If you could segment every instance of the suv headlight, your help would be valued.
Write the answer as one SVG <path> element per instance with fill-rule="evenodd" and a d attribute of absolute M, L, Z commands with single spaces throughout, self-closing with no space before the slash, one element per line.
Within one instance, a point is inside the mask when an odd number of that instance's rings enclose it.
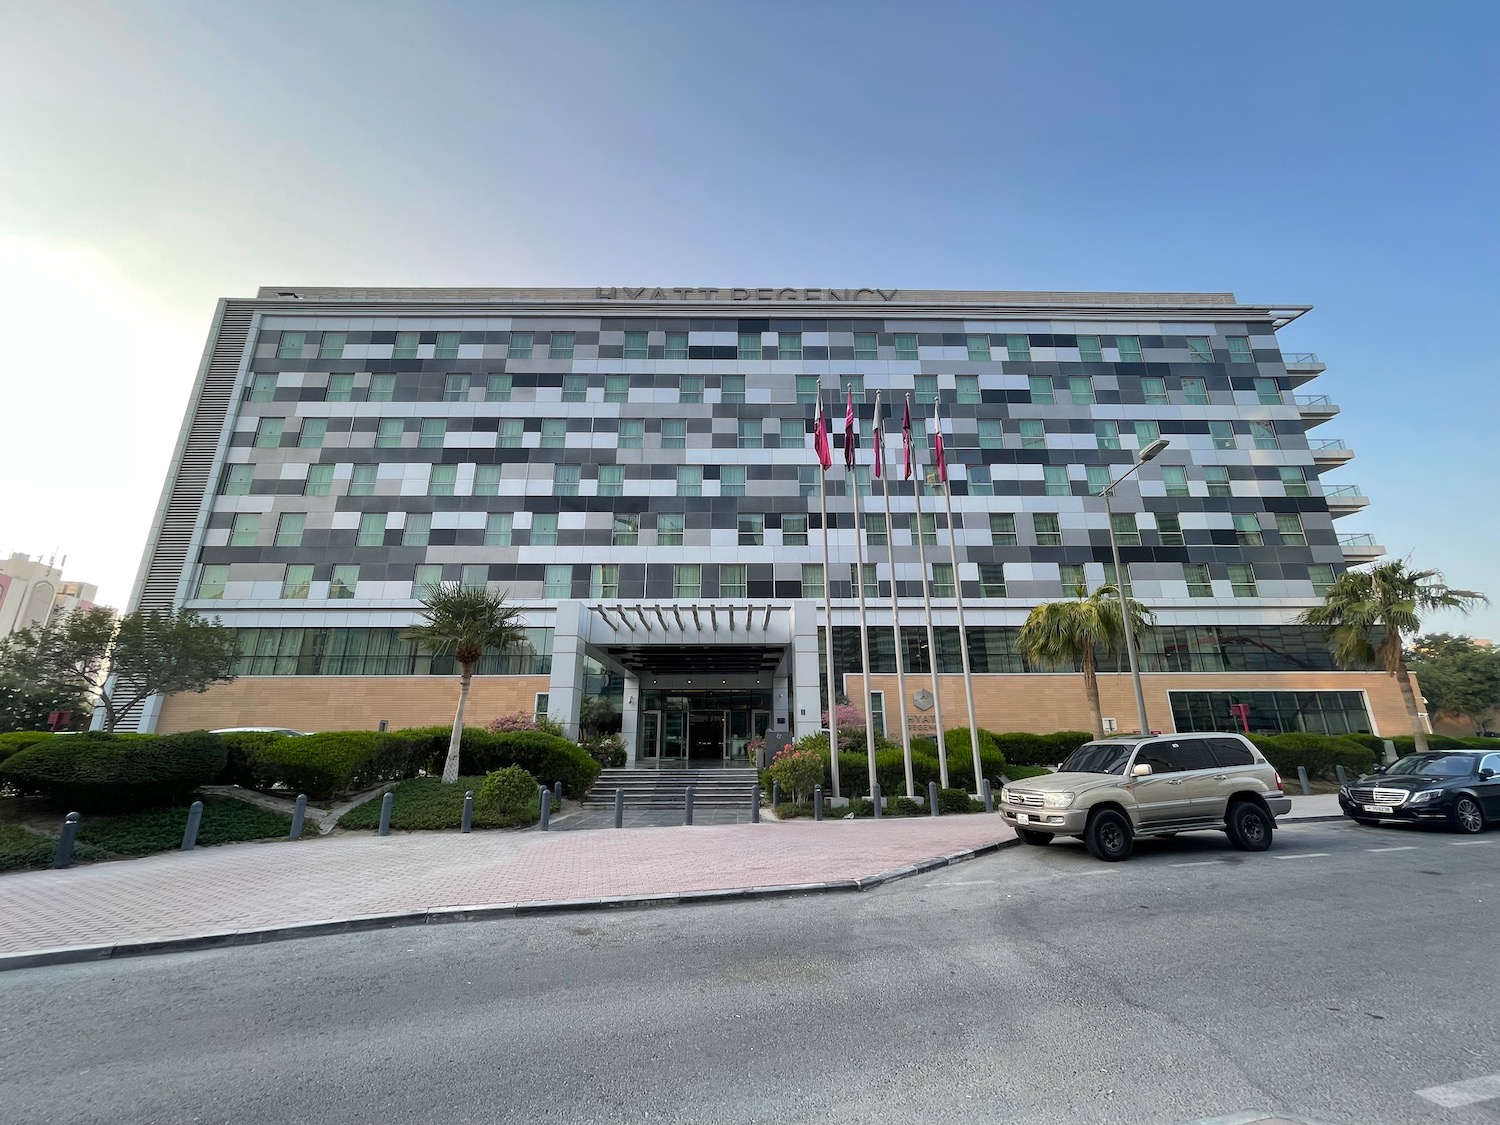
<path fill-rule="evenodd" d="M 1051 808 L 1068 808 L 1073 802 L 1076 795 L 1072 792 L 1061 792 L 1059 793 L 1048 793 L 1044 795 L 1044 807 Z"/>
<path fill-rule="evenodd" d="M 1002 787 L 1000 797 L 1002 803 L 1010 803 L 1011 799 L 1010 790 L 1006 787 Z"/>
<path fill-rule="evenodd" d="M 1426 803 L 1437 799 L 1443 795 L 1442 789 L 1431 789 L 1418 792 L 1412 795 L 1411 800 L 1412 804 Z"/>

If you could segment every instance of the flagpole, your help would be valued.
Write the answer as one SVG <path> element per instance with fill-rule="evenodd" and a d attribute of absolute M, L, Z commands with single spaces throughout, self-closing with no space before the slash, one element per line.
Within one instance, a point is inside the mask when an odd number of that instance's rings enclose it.
<path fill-rule="evenodd" d="M 919 547 L 919 558 L 922 574 L 921 585 L 926 623 L 926 628 L 936 727 L 935 738 L 940 770 L 940 786 L 947 789 L 949 779 L 945 744 L 938 667 L 938 653 L 935 641 L 925 545 L 922 535 L 922 507 L 920 495 L 922 482 L 920 474 L 915 474 L 913 479 L 915 510 L 913 533 Z M 911 395 L 906 395 L 907 407 L 911 407 Z"/>
<path fill-rule="evenodd" d="M 870 792 L 873 799 L 878 782 L 873 717 L 870 713 L 870 651 L 866 600 L 864 591 L 862 537 L 856 467 L 857 457 L 850 443 L 856 440 L 857 429 L 851 432 L 849 428 L 853 416 L 852 395 L 850 390 L 846 415 L 845 443 L 846 447 L 846 475 L 853 504 L 855 555 L 855 583 L 857 592 L 862 663 L 862 681 L 864 696 L 860 710 L 865 714 L 865 722 Z"/>
<path fill-rule="evenodd" d="M 892 629 L 893 633 L 906 789 L 906 795 L 912 798 L 915 794 L 914 777 L 905 687 L 902 638 L 893 541 L 894 535 L 890 502 L 889 471 L 880 473 L 886 525 L 886 535 L 891 596 Z M 873 441 L 876 451 L 876 465 L 884 468 L 885 456 L 884 443 L 885 435 L 880 392 L 876 394 Z"/>
<path fill-rule="evenodd" d="M 947 479 L 946 464 L 940 472 L 948 524 L 950 549 L 950 564 L 953 572 L 955 604 L 962 662 L 962 671 L 972 748 L 974 775 L 974 791 L 979 793 L 982 769 L 969 654 L 963 609 L 962 590 L 956 547 L 956 537 L 951 500 L 951 488 Z M 940 432 L 941 422 L 935 405 L 934 418 L 935 427 Z"/>
<path fill-rule="evenodd" d="M 819 489 L 820 509 L 823 537 L 825 636 L 827 687 L 827 710 L 828 714 L 832 797 L 840 797 L 840 778 L 838 754 L 838 728 L 836 714 L 835 664 L 831 592 L 831 576 L 827 503 L 827 467 L 823 465 L 821 450 L 819 456 L 820 471 Z M 822 433 L 814 441 L 822 440 L 826 445 L 827 429 L 820 392 L 818 402 L 818 423 Z"/>

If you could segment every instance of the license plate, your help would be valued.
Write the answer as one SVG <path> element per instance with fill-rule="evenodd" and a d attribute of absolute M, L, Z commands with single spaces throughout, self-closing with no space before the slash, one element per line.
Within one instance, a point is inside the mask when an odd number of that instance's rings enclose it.
<path fill-rule="evenodd" d="M 1368 805 L 1363 807 L 1365 811 L 1375 813 L 1394 813 L 1394 807 L 1389 805 Z"/>
<path fill-rule="evenodd" d="M 1031 815 L 1024 813 L 1017 813 L 1017 823 L 1024 824 L 1030 823 L 1031 819 Z"/>

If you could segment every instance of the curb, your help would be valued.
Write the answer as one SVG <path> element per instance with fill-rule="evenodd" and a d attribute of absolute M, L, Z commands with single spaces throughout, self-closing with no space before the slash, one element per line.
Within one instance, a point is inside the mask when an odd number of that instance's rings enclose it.
<path fill-rule="evenodd" d="M 864 878 L 826 882 L 553 900 L 435 908 L 414 911 L 364 915 L 253 929 L 215 931 L 191 936 L 66 947 L 0 954 L 0 972 L 27 968 L 250 945 L 312 937 L 433 924 L 480 921 L 540 915 L 773 899 L 815 894 L 861 892 L 922 873 L 985 856 L 1020 843 L 1013 838 L 929 859 Z"/>

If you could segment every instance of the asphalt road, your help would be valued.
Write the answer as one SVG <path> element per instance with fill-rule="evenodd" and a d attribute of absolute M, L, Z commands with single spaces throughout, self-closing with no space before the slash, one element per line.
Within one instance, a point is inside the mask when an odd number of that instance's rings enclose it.
<path fill-rule="evenodd" d="M 1272 1107 L 1328 1123 L 1500 1123 L 1500 1097 L 1459 1109 L 1439 1107 L 1414 1091 L 1500 1072 L 1500 831 L 1473 838 L 1428 831 L 1313 823 L 1281 829 L 1273 852 L 1245 856 L 1214 835 L 1145 843 L 1128 864 L 1097 864 L 1076 844 L 1021 848 L 858 895 L 552 917 L 411 929 L 0 974 L 0 1121 L 9 1122 L 643 1122 L 1179 1122 Z"/>

